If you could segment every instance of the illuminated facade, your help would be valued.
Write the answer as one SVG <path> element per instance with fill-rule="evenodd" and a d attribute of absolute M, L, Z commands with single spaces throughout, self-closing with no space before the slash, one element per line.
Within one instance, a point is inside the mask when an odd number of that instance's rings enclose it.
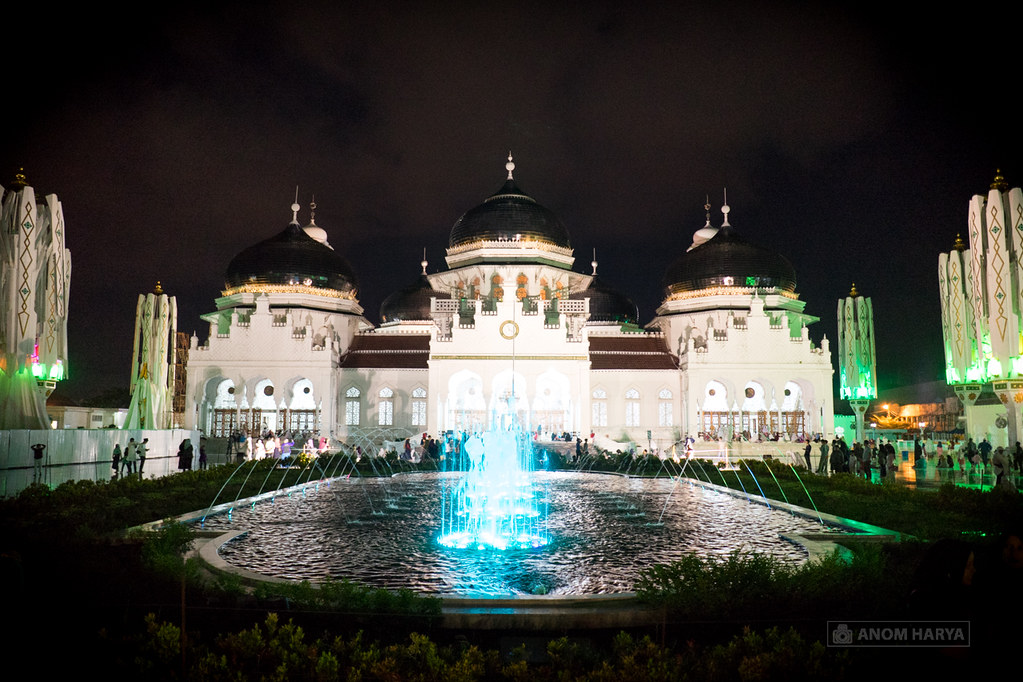
<path fill-rule="evenodd" d="M 296 215 L 286 231 L 239 254 L 228 269 L 227 286 L 215 312 L 203 317 L 211 324 L 209 338 L 202 346 L 194 337 L 189 353 L 186 422 L 219 436 L 237 428 L 322 432 L 354 445 L 399 440 L 415 434 L 483 430 L 515 419 L 525 431 L 548 436 L 570 431 L 613 450 L 623 443 L 663 449 L 696 432 L 804 435 L 832 431 L 831 362 L 826 339 L 819 349 L 809 339 L 807 325 L 814 321 L 795 292 L 795 273 L 782 256 L 743 241 L 725 221 L 720 233 L 708 223 L 665 277 L 666 299 L 647 328 L 639 328 L 636 305 L 598 278 L 596 260 L 588 274 L 573 271 L 574 254 L 567 231 L 555 215 L 517 187 L 510 156 L 507 178 L 499 190 L 465 214 L 451 228 L 444 271 L 429 273 L 424 259 L 418 279 L 384 300 L 377 328 L 364 319 L 354 274 L 314 222 L 301 229 Z"/>
<path fill-rule="evenodd" d="M 989 435 L 1010 444 L 1019 439 L 1020 408 L 1023 403 L 1023 342 L 1021 338 L 1023 307 L 1023 192 L 1018 188 L 1010 188 L 999 171 L 986 196 L 976 195 L 970 200 L 968 224 L 969 249 L 959 238 L 952 252 L 939 254 L 938 273 L 947 382 L 953 387 L 966 408 L 968 428 L 971 435 Z M 984 384 L 989 383 L 1006 411 L 994 419 L 994 424 L 982 423 L 973 408 Z"/>
<path fill-rule="evenodd" d="M 65 227 L 61 204 L 55 194 L 48 195 L 40 202 L 22 174 L 18 174 L 11 188 L 0 187 L 2 210 L 0 214 L 0 291 L 3 297 L 0 313 L 0 429 L 45 429 L 51 427 L 44 401 L 67 372 L 67 320 L 71 265 L 70 251 L 65 247 Z"/>

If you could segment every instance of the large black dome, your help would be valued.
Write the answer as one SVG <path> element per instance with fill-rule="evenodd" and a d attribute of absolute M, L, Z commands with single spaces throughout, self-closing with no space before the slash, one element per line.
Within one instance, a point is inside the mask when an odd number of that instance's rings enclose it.
<path fill-rule="evenodd" d="M 450 299 L 449 293 L 436 290 L 431 287 L 429 281 L 425 275 L 421 275 L 416 282 L 404 288 L 389 295 L 383 302 L 380 309 L 380 318 L 382 322 L 431 320 L 430 308 L 431 304 L 431 298 Z"/>
<path fill-rule="evenodd" d="M 568 298 L 573 299 L 589 299 L 590 321 L 601 322 L 627 323 L 638 324 L 638 308 L 628 297 L 606 284 L 598 278 L 594 278 L 587 289 L 573 293 Z"/>
<path fill-rule="evenodd" d="M 482 203 L 464 214 L 454 225 L 450 233 L 449 248 L 484 240 L 495 241 L 537 240 L 565 248 L 571 248 L 568 232 L 553 213 L 522 192 L 513 179 L 508 179 L 500 189 Z"/>
<path fill-rule="evenodd" d="M 358 287 L 357 279 L 349 263 L 336 251 L 312 238 L 296 223 L 292 223 L 280 233 L 243 250 L 229 263 L 225 278 L 228 289 L 250 285 L 303 285 L 343 292 L 355 292 Z"/>
<path fill-rule="evenodd" d="M 668 268 L 662 281 L 668 295 L 685 292 L 726 286 L 764 288 L 795 292 L 796 276 L 794 268 L 784 256 L 770 249 L 746 242 L 729 226 L 724 226 L 710 240 L 684 253 Z"/>

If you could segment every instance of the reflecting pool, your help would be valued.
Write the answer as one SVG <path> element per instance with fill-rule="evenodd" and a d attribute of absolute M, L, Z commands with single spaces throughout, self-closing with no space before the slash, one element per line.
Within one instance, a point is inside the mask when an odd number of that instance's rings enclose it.
<path fill-rule="evenodd" d="M 444 493 L 459 481 L 459 474 L 417 474 L 383 478 L 349 478 L 251 507 L 245 506 L 206 520 L 206 529 L 249 529 L 250 533 L 222 546 L 221 556 L 232 565 L 269 575 L 298 580 L 346 579 L 388 589 L 406 588 L 439 595 L 496 596 L 531 594 L 576 595 L 630 592 L 642 568 L 680 558 L 683 554 L 725 555 L 736 549 L 767 553 L 790 563 L 802 563 L 808 556 L 802 548 L 779 538 L 778 533 L 819 533 L 826 530 L 817 522 L 713 491 L 670 480 L 561 472 L 534 473 L 539 500 L 547 509 L 550 544 L 541 548 L 504 550 L 443 548 L 438 542 L 437 521 Z"/>

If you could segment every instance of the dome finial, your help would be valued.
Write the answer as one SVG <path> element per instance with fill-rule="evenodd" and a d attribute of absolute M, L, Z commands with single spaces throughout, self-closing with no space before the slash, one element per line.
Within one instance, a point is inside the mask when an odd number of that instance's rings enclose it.
<path fill-rule="evenodd" d="M 515 165 L 513 161 L 513 157 L 511 151 L 509 151 L 508 160 L 505 166 L 508 173 L 507 180 L 513 180 L 513 172 Z"/>
<path fill-rule="evenodd" d="M 724 203 L 721 210 L 724 216 L 723 220 L 722 227 L 730 227 L 728 220 L 728 215 L 730 211 L 730 208 L 727 202 L 727 188 L 724 188 Z"/>
<path fill-rule="evenodd" d="M 427 273 L 426 269 L 427 269 L 428 262 L 426 258 L 426 249 L 424 246 L 423 253 L 423 258 L 421 262 L 422 272 L 421 274 L 425 276 Z"/>
<path fill-rule="evenodd" d="M 298 202 L 298 195 L 299 189 L 296 185 L 295 199 L 291 207 L 293 214 L 292 224 L 298 225 L 298 221 L 297 214 L 300 209 L 300 206 Z"/>
<path fill-rule="evenodd" d="M 953 249 L 960 252 L 964 251 L 967 248 L 960 234 L 957 233 L 957 235 L 953 245 Z"/>
<path fill-rule="evenodd" d="M 849 296 L 854 298 L 858 296 L 859 296 L 859 294 L 856 288 L 855 283 L 852 283 L 852 286 L 850 291 Z"/>
<path fill-rule="evenodd" d="M 24 168 L 19 168 L 12 183 L 12 188 L 23 188 L 28 186 L 28 182 L 24 172 Z"/>
<path fill-rule="evenodd" d="M 158 296 L 163 294 L 164 292 L 162 286 L 161 281 L 158 280 L 155 285 L 153 293 Z"/>
<path fill-rule="evenodd" d="M 592 276 L 596 276 L 598 263 L 596 257 L 595 248 L 593 248 L 593 260 L 591 261 L 591 265 L 593 269 Z"/>
<path fill-rule="evenodd" d="M 310 211 L 311 215 L 310 220 L 310 225 L 315 227 L 315 212 L 316 208 L 315 195 L 313 195 L 310 205 Z"/>
<path fill-rule="evenodd" d="M 996 173 L 994 181 L 991 184 L 989 188 L 1003 192 L 1008 191 L 1009 185 L 1002 174 L 1000 169 L 996 169 Z"/>
<path fill-rule="evenodd" d="M 709 193 L 706 197 L 704 208 L 706 213 L 706 222 L 704 227 L 711 228 L 711 213 L 710 213 L 712 206 L 709 200 Z"/>

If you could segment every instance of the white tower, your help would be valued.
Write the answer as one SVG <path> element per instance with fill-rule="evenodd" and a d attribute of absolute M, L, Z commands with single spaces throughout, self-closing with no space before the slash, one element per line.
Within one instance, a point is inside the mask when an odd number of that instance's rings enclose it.
<path fill-rule="evenodd" d="M 942 300 L 942 319 L 946 358 L 946 378 L 969 408 L 979 395 L 981 384 L 989 382 L 1007 410 L 1009 444 L 1019 439 L 1020 406 L 1023 402 L 1023 351 L 1020 334 L 1023 329 L 1023 190 L 1010 188 L 999 170 L 987 195 L 975 195 L 969 203 L 969 250 L 959 248 L 939 256 L 939 283 Z"/>
<path fill-rule="evenodd" d="M 67 319 L 71 264 L 70 252 L 65 247 L 65 230 L 61 204 L 55 194 L 48 195 L 38 204 L 33 188 L 28 185 L 24 175 L 19 173 L 10 189 L 0 187 L 2 206 L 0 210 L 0 291 L 3 297 L 0 312 L 0 429 L 49 429 L 45 399 L 67 372 Z"/>
<path fill-rule="evenodd" d="M 842 398 L 848 399 L 853 408 L 856 420 L 856 441 L 862 442 L 864 438 L 864 416 L 871 400 L 877 397 L 875 348 L 871 299 L 867 297 L 859 296 L 854 283 L 848 296 L 838 302 L 839 361 L 840 365 L 840 393 Z"/>
<path fill-rule="evenodd" d="M 171 427 L 172 398 L 175 378 L 176 328 L 176 299 L 163 293 L 161 285 L 158 281 L 153 293 L 139 296 L 137 307 L 131 385 L 132 398 L 123 429 L 163 429 Z"/>

